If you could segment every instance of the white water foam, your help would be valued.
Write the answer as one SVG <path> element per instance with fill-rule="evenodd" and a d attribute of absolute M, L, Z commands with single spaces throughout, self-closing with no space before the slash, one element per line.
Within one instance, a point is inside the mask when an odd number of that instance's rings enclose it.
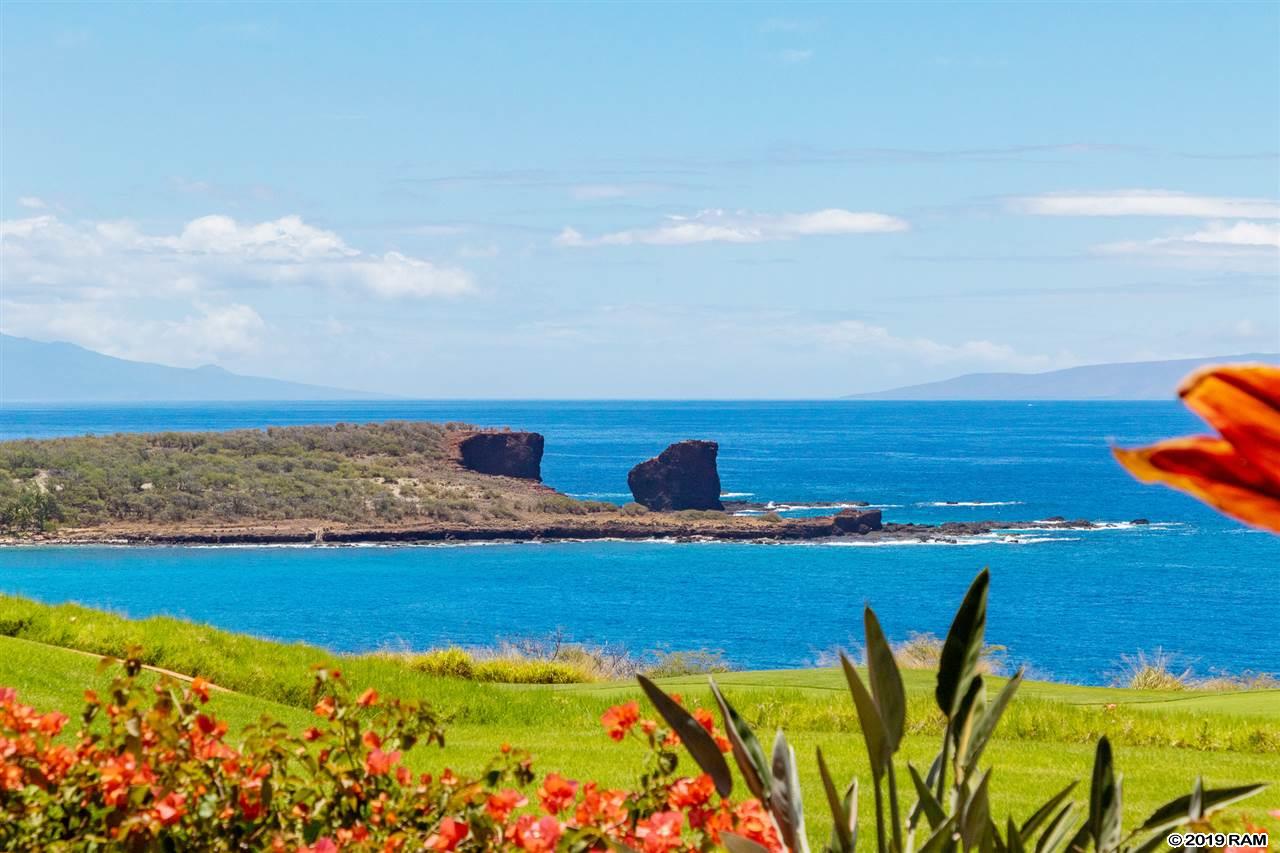
<path fill-rule="evenodd" d="M 923 507 L 979 507 L 1002 506 L 1023 505 L 1024 501 L 932 501 L 928 502 L 918 502 L 914 506 Z"/>

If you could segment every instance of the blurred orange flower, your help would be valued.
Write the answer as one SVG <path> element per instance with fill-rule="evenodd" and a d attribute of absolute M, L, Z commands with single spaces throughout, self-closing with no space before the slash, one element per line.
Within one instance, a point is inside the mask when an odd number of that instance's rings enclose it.
<path fill-rule="evenodd" d="M 1178 391 L 1185 404 L 1218 430 L 1220 437 L 1198 436 L 1170 439 L 1147 447 L 1131 449 L 1116 448 L 1112 451 L 1122 465 L 1143 482 L 1158 482 L 1189 493 L 1226 514 L 1248 524 L 1280 534 L 1280 368 L 1263 365 L 1221 365 L 1201 370 L 1186 379 Z"/>

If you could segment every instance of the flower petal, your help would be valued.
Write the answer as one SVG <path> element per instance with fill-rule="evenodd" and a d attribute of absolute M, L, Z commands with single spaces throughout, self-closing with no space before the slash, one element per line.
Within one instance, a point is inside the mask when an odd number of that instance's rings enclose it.
<path fill-rule="evenodd" d="M 1276 486 L 1280 488 L 1280 368 L 1263 365 L 1228 365 L 1214 367 L 1195 373 L 1185 381 L 1179 391 L 1186 405 L 1203 417 L 1257 469 Z"/>
<path fill-rule="evenodd" d="M 1130 449 L 1112 448 L 1117 460 L 1137 478 L 1146 482 L 1159 482 L 1189 493 L 1225 513 L 1249 524 L 1280 533 L 1280 487 L 1266 476 L 1230 442 L 1202 436 L 1164 441 L 1144 448 Z"/>

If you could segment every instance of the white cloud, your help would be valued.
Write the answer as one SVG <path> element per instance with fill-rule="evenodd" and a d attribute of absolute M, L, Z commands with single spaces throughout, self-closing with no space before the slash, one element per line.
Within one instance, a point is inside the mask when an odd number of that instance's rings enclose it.
<path fill-rule="evenodd" d="M 3 249 L 6 287 L 20 289 L 71 289 L 79 291 L 188 292 L 253 282 L 361 288 L 383 297 L 425 297 L 461 295 L 475 289 L 468 272 L 392 251 L 380 255 L 352 248 L 335 232 L 309 225 L 296 215 L 259 223 L 242 223 L 223 215 L 204 216 L 187 223 L 177 235 L 149 235 L 129 221 L 68 223 L 51 214 L 36 217 L 0 222 L 0 245 Z"/>
<path fill-rule="evenodd" d="M 36 210 L 48 207 L 48 204 L 41 198 L 33 196 L 22 196 L 17 199 L 18 205 L 24 208 Z"/>
<path fill-rule="evenodd" d="M 117 357 L 185 366 L 193 366 L 256 352 L 261 345 L 267 323 L 251 306 L 235 303 L 215 305 L 199 303 L 177 317 L 145 319 L 127 315 L 116 306 L 111 311 L 95 303 L 58 302 L 55 306 L 7 302 L 3 304 L 6 332 L 46 340 L 65 340 Z"/>
<path fill-rule="evenodd" d="M 1123 241 L 1099 245 L 1095 250 L 1104 254 L 1144 254 L 1194 258 L 1199 257 L 1277 259 L 1276 250 L 1280 249 L 1280 223 L 1266 223 L 1239 221 L 1233 223 L 1217 222 L 1207 224 L 1200 230 L 1185 234 L 1138 241 Z"/>
<path fill-rule="evenodd" d="M 623 230 L 591 238 L 571 227 L 566 227 L 555 240 L 556 244 L 565 247 L 578 247 L 620 245 L 686 245 L 711 242 L 752 243 L 786 240 L 807 236 L 897 232 L 910 229 L 906 221 L 886 214 L 870 212 L 856 212 L 833 208 L 809 212 L 773 214 L 715 209 L 703 210 L 692 216 L 669 216 L 659 225 L 649 228 Z"/>
<path fill-rule="evenodd" d="M 1023 355 L 1010 346 L 986 340 L 973 340 L 951 345 L 924 337 L 905 337 L 896 335 L 886 328 L 857 320 L 843 320 L 831 323 L 811 324 L 794 329 L 797 335 L 820 342 L 833 349 L 896 356 L 927 365 L 967 364 L 1015 370 L 1045 370 L 1060 365 L 1048 357 Z"/>
<path fill-rule="evenodd" d="M 1132 189 L 1126 190 L 1085 193 L 1064 192 L 1013 198 L 1007 201 L 1014 211 L 1033 215 L 1056 216 L 1124 216 L 1280 219 L 1280 203 L 1275 199 L 1202 196 L 1173 191 Z"/>
<path fill-rule="evenodd" d="M 781 61 L 785 63 L 792 64 L 806 62 L 814 56 L 814 51 L 810 49 L 786 49 L 779 52 L 778 56 Z"/>

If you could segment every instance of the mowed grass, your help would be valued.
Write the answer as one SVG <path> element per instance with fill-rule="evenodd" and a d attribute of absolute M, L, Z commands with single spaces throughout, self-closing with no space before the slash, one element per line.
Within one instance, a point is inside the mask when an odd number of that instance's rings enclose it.
<path fill-rule="evenodd" d="M 503 742 L 532 751 L 537 767 L 616 786 L 632 784 L 644 758 L 637 743 L 615 744 L 604 735 L 598 718 L 610 704 L 642 696 L 632 683 L 606 683 L 546 686 L 489 684 L 427 675 L 392 656 L 339 656 L 311 646 L 275 643 L 172 619 L 133 620 L 70 605 L 54 607 L 0 595 L 0 685 L 17 687 L 24 702 L 76 714 L 84 688 L 105 686 L 113 673 L 100 671 L 95 655 L 123 656 L 131 646 L 142 646 L 145 663 L 190 675 L 202 675 L 230 692 L 215 692 L 211 707 L 236 730 L 266 713 L 299 729 L 309 723 L 311 664 L 337 665 L 353 688 L 374 687 L 384 694 L 427 699 L 450 718 L 446 749 L 416 750 L 409 758 L 417 769 L 479 771 Z M 1123 773 L 1126 822 L 1136 824 L 1162 803 L 1188 791 L 1198 773 L 1210 787 L 1280 781 L 1280 690 L 1207 693 L 1180 691 L 1138 691 L 1034 682 L 1025 684 L 999 727 L 986 759 L 996 767 L 992 785 L 994 814 L 1027 817 L 1043 800 L 1075 778 L 1086 784 L 1097 738 L 1106 733 L 1116 745 L 1118 767 Z M 812 751 L 820 744 L 837 776 L 858 775 L 866 787 L 870 779 L 856 718 L 840 673 L 834 669 L 731 673 L 715 676 L 729 697 L 765 740 L 781 725 L 800 756 L 802 783 L 809 797 L 810 832 L 817 840 L 828 828 Z M 937 748 L 941 723 L 932 702 L 933 673 L 906 670 L 909 730 L 902 757 L 926 768 Z M 1231 811 L 1220 825 L 1239 827 L 1245 815 L 1277 834 L 1280 824 L 1266 813 L 1280 808 L 1279 784 Z M 681 677 L 660 682 L 693 705 L 712 706 L 705 677 Z M 861 803 L 864 821 L 870 819 L 871 797 Z"/>

